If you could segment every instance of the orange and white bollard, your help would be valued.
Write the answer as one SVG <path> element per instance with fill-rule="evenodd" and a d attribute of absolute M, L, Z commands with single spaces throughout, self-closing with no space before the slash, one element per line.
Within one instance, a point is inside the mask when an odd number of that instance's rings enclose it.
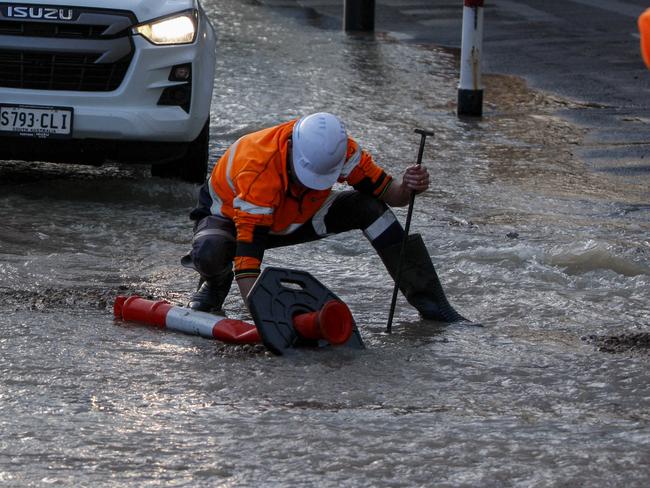
<path fill-rule="evenodd" d="M 224 342 L 238 344 L 251 344 L 261 342 L 259 334 L 255 325 L 239 320 L 230 319 L 224 316 L 195 311 L 189 308 L 174 306 L 164 300 L 154 301 L 135 296 L 127 297 L 118 295 L 114 304 L 114 315 L 116 319 L 152 325 L 162 328 L 218 340 Z"/>

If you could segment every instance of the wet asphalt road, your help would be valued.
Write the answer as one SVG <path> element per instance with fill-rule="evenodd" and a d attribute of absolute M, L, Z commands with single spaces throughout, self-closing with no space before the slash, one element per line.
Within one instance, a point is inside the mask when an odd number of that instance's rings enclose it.
<path fill-rule="evenodd" d="M 578 102 L 559 113 L 564 117 L 586 128 L 588 132 L 578 151 L 582 158 L 596 170 L 625 178 L 643 179 L 650 185 L 650 119 L 647 114 L 650 107 L 650 74 L 641 59 L 636 21 L 640 13 L 650 6 L 645 0 L 487 0 L 484 7 L 483 72 L 510 74 L 524 77 L 529 86 Z M 408 42 L 461 48 L 462 2 L 450 2 L 446 0 L 376 0 L 375 25 L 376 33 Z M 299 6 L 313 11 L 319 25 L 338 30 L 342 23 L 342 3 L 337 0 L 261 0 L 263 4 L 279 6 Z"/>
<path fill-rule="evenodd" d="M 434 176 L 431 190 L 418 197 L 412 230 L 422 233 L 451 301 L 468 317 L 481 320 L 485 328 L 445 327 L 422 321 L 400 298 L 392 336 L 384 333 L 392 283 L 367 242 L 354 232 L 300 247 L 269 252 L 265 264 L 309 270 L 349 303 L 368 349 L 364 351 L 299 351 L 291 358 L 278 359 L 258 348 L 233 347 L 198 338 L 112 321 L 112 304 L 116 295 L 137 293 L 182 304 L 196 282 L 196 275 L 179 267 L 178 259 L 188 248 L 191 235 L 187 215 L 197 193 L 194 186 L 149 177 L 145 168 L 109 166 L 100 169 L 5 162 L 0 167 L 0 486 L 202 486 L 341 487 L 610 486 L 645 487 L 650 473 L 650 428 L 647 336 L 650 326 L 650 209 L 645 182 L 594 170 L 577 157 L 591 133 L 558 115 L 558 111 L 600 111 L 598 106 L 529 90 L 521 79 L 498 75 L 486 76 L 486 111 L 482 121 L 458 120 L 454 113 L 458 63 L 452 51 L 388 34 L 373 38 L 343 35 L 315 10 L 226 0 L 204 2 L 219 32 L 219 53 L 212 118 L 211 151 L 214 158 L 241 134 L 299 114 L 325 108 L 342 115 L 352 133 L 395 175 L 414 160 L 417 148 L 416 126 L 436 129 L 424 159 Z M 225 302 L 229 316 L 250 320 L 235 293 Z"/>

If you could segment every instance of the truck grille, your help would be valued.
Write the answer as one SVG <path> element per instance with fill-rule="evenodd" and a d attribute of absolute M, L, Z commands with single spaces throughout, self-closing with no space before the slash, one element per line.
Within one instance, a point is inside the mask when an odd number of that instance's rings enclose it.
<path fill-rule="evenodd" d="M 62 24 L 58 23 L 34 22 L 0 21 L 0 35 L 22 36 L 29 37 L 73 38 L 76 39 L 100 39 L 109 26 L 105 25 Z"/>
<path fill-rule="evenodd" d="M 131 27 L 137 23 L 136 17 L 130 11 L 84 7 L 66 7 L 67 18 L 48 20 L 44 18 L 32 19 L 9 17 L 10 7 L 0 1 L 0 87 L 25 89 L 85 91 L 107 92 L 117 89 L 125 77 L 134 54 L 134 48 L 130 33 Z M 35 12 L 50 11 L 50 6 L 33 6 Z"/>
<path fill-rule="evenodd" d="M 38 52 L 0 50 L 0 86 L 12 88 L 54 90 L 95 91 L 111 91 L 117 89 L 126 74 L 132 57 L 132 53 L 114 63 L 94 63 L 102 54 Z"/>

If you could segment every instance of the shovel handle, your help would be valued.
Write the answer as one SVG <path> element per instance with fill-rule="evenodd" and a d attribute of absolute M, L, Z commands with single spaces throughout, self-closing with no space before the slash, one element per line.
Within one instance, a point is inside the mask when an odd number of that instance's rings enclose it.
<path fill-rule="evenodd" d="M 421 165 L 427 135 L 428 136 L 434 137 L 434 132 L 429 130 L 421 129 L 415 129 L 414 132 L 421 135 L 420 146 L 419 145 L 418 155 L 416 163 L 417 165 Z"/>
<path fill-rule="evenodd" d="M 397 270 L 395 278 L 395 283 L 389 313 L 386 332 L 391 335 L 392 331 L 392 324 L 401 277 L 401 271 L 404 253 L 409 233 L 416 193 L 412 190 L 410 197 L 410 199 L 404 231 L 404 236 L 401 245 Z M 421 165 L 425 145 L 427 136 L 434 136 L 434 132 L 423 129 L 415 129 L 414 132 L 420 134 L 421 138 L 418 153 L 416 164 Z"/>

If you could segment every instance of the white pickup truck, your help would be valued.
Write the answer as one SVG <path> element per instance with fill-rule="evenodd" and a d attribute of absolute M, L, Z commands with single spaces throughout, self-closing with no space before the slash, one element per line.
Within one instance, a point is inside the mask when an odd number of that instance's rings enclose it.
<path fill-rule="evenodd" d="M 202 182 L 206 175 L 208 152 L 210 109 L 214 80 L 216 45 L 215 33 L 198 0 L 115 0 L 108 2 L 93 0 L 48 0 L 44 3 L 26 0 L 11 2 L 0 0 L 0 160 L 48 161 L 99 165 L 107 161 L 151 164 L 153 176 L 172 177 L 191 182 Z"/>

